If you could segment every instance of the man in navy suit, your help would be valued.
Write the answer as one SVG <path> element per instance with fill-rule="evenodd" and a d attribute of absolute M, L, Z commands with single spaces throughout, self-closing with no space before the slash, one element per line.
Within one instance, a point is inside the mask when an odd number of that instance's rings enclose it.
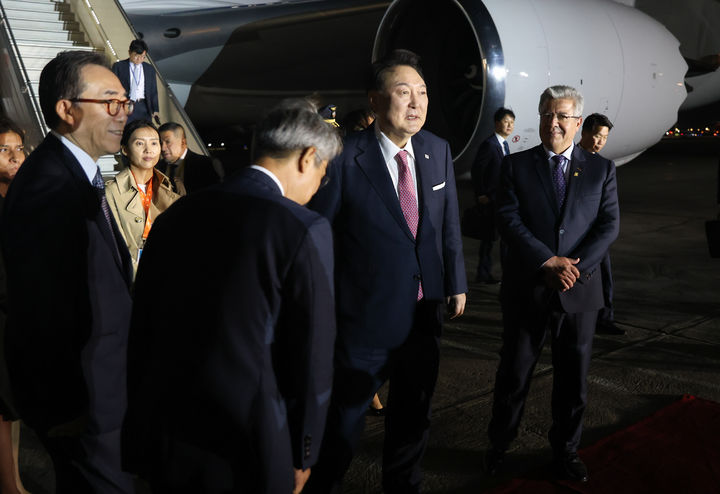
<path fill-rule="evenodd" d="M 596 154 L 590 154 L 574 145 L 573 139 L 582 122 L 583 98 L 575 89 L 567 86 L 553 86 L 542 92 L 539 105 L 541 146 L 507 156 L 502 164 L 501 185 L 498 195 L 498 218 L 500 235 L 509 248 L 503 264 L 501 295 L 504 329 L 500 363 L 497 371 L 492 418 L 488 429 L 491 446 L 486 455 L 486 468 L 491 475 L 496 473 L 511 442 L 516 436 L 533 371 L 548 332 L 551 339 L 554 374 L 552 398 L 552 426 L 548 435 L 554 454 L 553 468 L 558 477 L 585 482 L 588 478 L 587 469 L 577 454 L 582 430 L 582 420 L 587 401 L 587 377 L 598 310 L 604 305 L 600 263 L 618 234 L 619 216 L 614 163 Z"/>
<path fill-rule="evenodd" d="M 41 110 L 51 131 L 20 168 L 8 192 L 3 213 L 1 233 L 9 293 L 9 317 L 6 332 L 6 357 L 16 406 L 22 419 L 37 432 L 54 463 L 57 493 L 132 493 L 132 479 L 120 469 L 120 430 L 126 406 L 126 350 L 131 308 L 130 287 L 132 272 L 130 256 L 105 201 L 104 185 L 97 162 L 101 155 L 116 153 L 131 104 L 124 89 L 101 55 L 82 51 L 63 52 L 45 66 L 41 74 L 39 90 Z"/>
<path fill-rule="evenodd" d="M 437 378 L 443 303 L 453 318 L 464 312 L 466 285 L 453 164 L 448 143 L 423 129 L 429 99 L 416 54 L 400 49 L 374 64 L 368 101 L 376 115 L 375 125 L 348 137 L 343 152 L 330 169 L 330 182 L 314 199 L 310 206 L 328 217 L 333 225 L 337 261 L 335 267 L 338 328 L 333 396 L 321 458 L 307 487 L 309 492 L 325 493 L 336 488 L 349 465 L 363 430 L 365 412 L 376 391 L 389 378 L 390 383 L 383 462 L 383 484 L 386 492 L 420 492 L 420 465 L 427 443 L 430 419 L 430 403 Z"/>
<path fill-rule="evenodd" d="M 134 120 L 151 120 L 152 116 L 159 124 L 159 111 L 156 74 L 154 67 L 145 61 L 148 48 L 144 40 L 136 39 L 131 42 L 129 49 L 129 58 L 117 62 L 112 66 L 112 70 L 119 79 L 129 96 L 135 103 L 135 109 L 128 119 L 128 122 Z"/>
<path fill-rule="evenodd" d="M 179 200 L 155 222 L 138 269 L 128 357 L 129 406 L 123 435 L 126 466 L 148 480 L 156 493 L 287 493 L 300 492 L 317 458 L 323 434 L 332 381 L 332 362 L 336 323 L 334 306 L 332 233 L 327 219 L 303 206 L 320 186 L 329 160 L 341 151 L 339 134 L 305 101 L 272 110 L 256 127 L 254 146 L 255 163 L 219 186 L 204 189 Z M 177 269 L 192 259 L 192 269 Z"/>
<path fill-rule="evenodd" d="M 621 335 L 626 334 L 625 330 L 615 325 L 613 297 L 614 291 L 614 284 L 610 256 L 608 251 L 601 264 L 601 268 L 603 280 L 603 290 L 605 301 L 605 305 L 599 312 L 596 334 Z M 594 113 L 584 119 L 581 135 L 581 139 L 578 145 L 585 150 L 591 153 L 599 153 L 603 148 L 607 142 L 609 132 L 613 126 L 608 117 L 604 114 Z"/>
<path fill-rule="evenodd" d="M 506 140 L 514 130 L 515 115 L 512 110 L 502 107 L 494 113 L 495 133 L 486 139 L 480 146 L 471 170 L 471 175 L 477 204 L 486 214 L 482 216 L 487 219 L 486 237 L 480 240 L 478 267 L 475 281 L 494 285 L 498 282 L 492 275 L 491 271 L 492 265 L 491 254 L 496 232 L 494 221 L 495 212 L 496 192 L 499 185 L 501 163 L 505 155 L 509 154 L 509 146 Z"/>

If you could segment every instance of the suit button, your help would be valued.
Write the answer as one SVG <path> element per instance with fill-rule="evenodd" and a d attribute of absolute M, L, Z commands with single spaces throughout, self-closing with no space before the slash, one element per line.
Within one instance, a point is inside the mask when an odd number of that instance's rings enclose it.
<path fill-rule="evenodd" d="M 142 218 L 138 217 L 136 217 L 135 220 L 136 223 L 140 223 L 142 222 Z"/>
<path fill-rule="evenodd" d="M 414 276 L 413 274 L 413 279 L 416 281 L 421 281 L 422 278 L 420 274 L 415 274 Z"/>
<path fill-rule="evenodd" d="M 559 231 L 559 234 L 562 235 L 565 233 L 565 230 L 561 228 Z"/>

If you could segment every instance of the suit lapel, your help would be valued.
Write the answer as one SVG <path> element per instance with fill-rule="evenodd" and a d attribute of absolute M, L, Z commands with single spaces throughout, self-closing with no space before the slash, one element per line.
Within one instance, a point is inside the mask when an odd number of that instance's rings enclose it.
<path fill-rule="evenodd" d="M 101 221 L 107 223 L 101 204 L 100 196 L 98 191 L 89 181 L 82 167 L 70 150 L 58 139 L 50 133 L 50 137 L 55 141 L 59 154 L 63 157 L 63 161 L 66 167 L 78 183 L 80 192 L 85 194 L 88 206 L 94 216 L 93 221 L 98 225 L 98 229 L 111 250 L 112 256 L 121 272 L 125 277 L 129 286 L 132 280 L 132 267 L 129 252 L 126 245 L 122 242 L 122 238 L 112 215 L 110 215 L 111 225 L 114 234 L 118 242 L 113 239 L 108 228 L 103 228 L 100 223 Z"/>
<path fill-rule="evenodd" d="M 504 157 L 504 151 L 497 138 L 496 137 L 494 133 L 491 137 L 495 150 L 498 156 L 500 161 L 502 161 Z"/>
<path fill-rule="evenodd" d="M 564 210 L 567 211 L 576 200 L 580 194 L 581 186 L 584 174 L 582 169 L 585 165 L 585 158 L 580 148 L 576 145 L 572 153 L 572 159 L 569 164 L 570 170 L 568 176 L 568 187 Z"/>
<path fill-rule="evenodd" d="M 372 126 L 364 132 L 364 138 L 358 142 L 359 153 L 355 158 L 356 162 L 366 176 L 371 185 L 380 197 L 392 216 L 398 224 L 409 237 L 414 240 L 413 236 L 408 226 L 404 216 L 396 193 L 393 187 L 392 179 L 389 175 L 380 147 L 374 132 L 374 127 Z"/>
<path fill-rule="evenodd" d="M 427 203 L 432 196 L 432 172 L 433 156 L 426 147 L 425 141 L 419 133 L 412 137 L 412 144 L 415 155 L 415 161 L 418 186 L 418 201 L 419 213 L 418 236 L 420 235 L 423 225 L 423 219 L 427 217 L 428 207 Z"/>
<path fill-rule="evenodd" d="M 542 144 L 536 148 L 538 152 L 534 153 L 535 163 L 535 168 L 544 192 L 556 216 L 560 216 L 560 211 L 557 202 L 557 196 L 552 181 L 550 166 Z"/>

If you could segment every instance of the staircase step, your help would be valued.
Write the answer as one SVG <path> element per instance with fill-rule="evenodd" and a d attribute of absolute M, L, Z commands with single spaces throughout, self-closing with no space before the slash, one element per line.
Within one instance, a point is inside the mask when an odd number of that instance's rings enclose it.
<path fill-rule="evenodd" d="M 117 174 L 116 165 L 117 164 L 116 155 L 104 155 L 99 160 L 99 164 L 101 172 L 104 178 L 109 178 Z"/>
<path fill-rule="evenodd" d="M 77 45 L 69 41 L 64 42 L 48 43 L 50 42 L 36 43 L 18 42 L 18 48 L 22 57 L 54 58 L 59 52 L 67 50 L 95 51 L 92 46 L 82 45 Z"/>
<path fill-rule="evenodd" d="M 23 55 L 22 60 L 23 64 L 27 70 L 37 69 L 41 70 L 55 55 L 49 56 L 31 56 Z"/>
<path fill-rule="evenodd" d="M 12 28 L 13 34 L 17 42 L 38 42 L 42 43 L 47 42 L 56 42 L 71 41 L 75 43 L 85 43 L 85 39 L 84 34 L 78 32 L 76 33 L 71 33 L 64 31 L 44 31 L 40 29 L 20 29 Z"/>
<path fill-rule="evenodd" d="M 79 23 L 72 21 L 62 21 L 57 19 L 49 20 L 40 20 L 17 18 L 8 18 L 9 25 L 12 30 L 33 30 L 47 32 L 71 31 L 75 32 L 79 32 L 80 28 Z"/>
<path fill-rule="evenodd" d="M 75 19 L 74 15 L 70 12 L 61 12 L 53 10 L 52 11 L 34 10 L 9 8 L 5 7 L 5 12 L 7 17 L 11 22 L 16 19 L 46 21 L 74 21 Z"/>
<path fill-rule="evenodd" d="M 57 12 L 64 11 L 70 11 L 70 5 L 62 2 L 57 2 L 46 0 L 2 0 L 3 7 L 6 9 L 29 10 L 46 12 L 51 11 Z"/>

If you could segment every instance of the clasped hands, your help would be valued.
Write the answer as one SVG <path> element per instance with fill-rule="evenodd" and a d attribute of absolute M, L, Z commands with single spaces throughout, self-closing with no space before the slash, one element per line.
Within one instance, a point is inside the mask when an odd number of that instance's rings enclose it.
<path fill-rule="evenodd" d="M 543 265 L 545 283 L 551 288 L 564 292 L 572 288 L 580 276 L 580 272 L 575 265 L 579 263 L 580 259 L 578 258 L 573 259 L 565 257 L 553 256 Z"/>

